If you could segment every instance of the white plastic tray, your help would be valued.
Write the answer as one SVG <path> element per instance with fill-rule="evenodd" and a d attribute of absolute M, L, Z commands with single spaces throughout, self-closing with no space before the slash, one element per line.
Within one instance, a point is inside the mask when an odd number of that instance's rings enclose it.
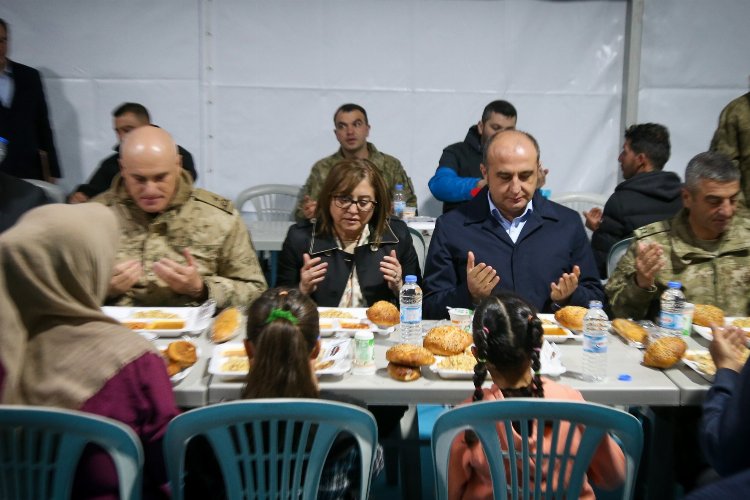
<path fill-rule="evenodd" d="M 140 332 L 148 332 L 160 337 L 178 337 L 188 333 L 193 333 L 202 331 L 208 325 L 198 321 L 198 315 L 199 307 L 129 307 L 103 306 L 102 311 L 109 316 L 119 321 L 153 321 L 157 319 L 149 319 L 135 318 L 134 315 L 139 312 L 148 311 L 162 311 L 166 313 L 175 314 L 186 323 L 183 329 L 139 329 L 133 331 Z"/>

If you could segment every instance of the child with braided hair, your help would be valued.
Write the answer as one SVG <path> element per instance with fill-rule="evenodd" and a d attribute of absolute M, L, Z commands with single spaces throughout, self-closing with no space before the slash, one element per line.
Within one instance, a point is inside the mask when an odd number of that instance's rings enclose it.
<path fill-rule="evenodd" d="M 478 361 L 475 367 L 473 396 L 463 402 L 490 401 L 518 397 L 532 397 L 583 401 L 582 395 L 575 389 L 540 376 L 541 365 L 540 354 L 543 341 L 543 328 L 534 308 L 515 295 L 503 293 L 483 300 L 475 311 L 473 322 L 474 355 Z M 493 499 L 493 494 L 489 465 L 480 444 L 473 432 L 467 431 L 456 438 L 451 449 L 448 486 L 450 499 Z M 610 437 L 606 437 L 600 444 L 593 458 L 581 491 L 581 499 L 594 499 L 594 493 L 589 481 L 604 489 L 613 489 L 621 485 L 625 477 L 625 458 L 621 449 Z M 536 441 L 536 430 L 529 433 L 528 445 L 533 451 L 540 444 L 548 453 L 552 444 L 548 438 L 541 444 Z M 570 430 L 570 426 L 562 422 L 559 446 L 563 444 Z M 521 433 L 514 431 L 514 447 L 521 450 Z M 494 384 L 489 388 L 482 388 L 488 372 Z M 580 442 L 580 432 L 574 428 L 573 443 Z M 504 434 L 498 433 L 503 449 L 508 447 Z M 542 488 L 546 488 L 546 476 L 541 480 Z"/>

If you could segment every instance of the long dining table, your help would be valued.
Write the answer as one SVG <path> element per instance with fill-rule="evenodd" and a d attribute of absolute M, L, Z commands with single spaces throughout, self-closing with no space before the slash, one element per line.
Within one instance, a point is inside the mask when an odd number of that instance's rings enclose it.
<path fill-rule="evenodd" d="M 558 380 L 579 390 L 587 401 L 619 406 L 675 406 L 700 404 L 711 383 L 681 363 L 665 371 L 642 365 L 642 351 L 627 344 L 617 336 L 610 334 L 607 368 L 607 379 L 603 382 L 584 381 L 581 375 L 582 361 L 582 341 L 570 339 L 558 345 L 565 371 Z M 367 375 L 355 374 L 351 372 L 335 376 L 320 376 L 319 381 L 321 389 L 354 397 L 372 405 L 418 404 L 457 404 L 467 398 L 474 389 L 471 378 L 456 380 L 444 379 L 426 367 L 422 367 L 422 378 L 411 382 L 399 382 L 387 375 L 385 353 L 388 348 L 398 342 L 398 330 L 389 336 L 376 335 L 375 348 L 376 373 Z M 190 339 L 197 344 L 199 354 L 197 363 L 184 378 L 174 384 L 174 391 L 178 405 L 187 409 L 240 398 L 243 385 L 242 378 L 225 378 L 209 374 L 208 367 L 215 345 L 210 341 L 208 332 L 204 331 Z M 690 348 L 703 348 L 707 345 L 705 339 L 692 337 L 687 340 Z M 156 339 L 157 346 L 166 346 L 172 339 Z M 437 322 L 424 321 L 424 332 Z"/>

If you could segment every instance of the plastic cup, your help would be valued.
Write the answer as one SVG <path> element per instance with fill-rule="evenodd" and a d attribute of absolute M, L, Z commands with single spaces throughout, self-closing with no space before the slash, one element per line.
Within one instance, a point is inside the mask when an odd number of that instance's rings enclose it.
<path fill-rule="evenodd" d="M 473 311 L 469 309 L 461 308 L 450 308 L 449 313 L 450 319 L 452 324 L 466 331 L 471 331 L 471 324 L 473 316 Z"/>

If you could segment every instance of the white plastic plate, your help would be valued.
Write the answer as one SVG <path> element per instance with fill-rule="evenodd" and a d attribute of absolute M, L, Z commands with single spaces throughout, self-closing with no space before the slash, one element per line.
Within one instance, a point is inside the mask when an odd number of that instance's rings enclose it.
<path fill-rule="evenodd" d="M 200 325 L 198 321 L 198 312 L 200 308 L 196 307 L 131 307 L 103 306 L 102 311 L 109 316 L 119 321 L 154 321 L 159 319 L 141 318 L 134 317 L 135 313 L 146 311 L 162 311 L 166 313 L 175 314 L 186 323 L 183 329 L 147 329 L 133 330 L 137 332 L 149 332 L 159 337 L 178 337 L 187 333 L 200 332 L 205 326 Z"/>

